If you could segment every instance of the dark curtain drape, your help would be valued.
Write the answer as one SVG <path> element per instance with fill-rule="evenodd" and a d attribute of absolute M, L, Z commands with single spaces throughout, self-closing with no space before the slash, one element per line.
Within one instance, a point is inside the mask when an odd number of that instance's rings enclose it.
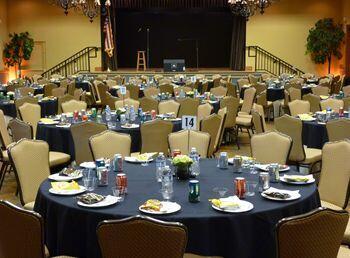
<path fill-rule="evenodd" d="M 160 10 L 169 9 L 179 9 L 174 11 L 181 11 L 191 9 L 196 10 L 225 9 L 228 11 L 228 7 L 227 0 L 151 0 L 147 1 L 141 0 L 112 0 L 112 6 L 110 9 L 111 24 L 112 24 L 114 40 L 115 44 L 114 55 L 111 59 L 104 51 L 104 35 L 103 30 L 105 22 L 106 9 L 103 6 L 101 13 L 101 31 L 102 53 L 102 63 L 104 71 L 108 69 L 114 70 L 118 70 L 118 63 L 117 61 L 121 54 L 123 57 L 125 53 L 117 53 L 121 50 L 118 44 L 118 32 L 117 27 L 120 23 L 118 25 L 118 12 L 128 11 L 132 10 L 140 12 L 143 8 L 145 11 L 156 8 Z M 246 22 L 245 18 L 237 16 L 233 16 L 232 23 L 232 34 L 230 32 L 225 40 L 229 41 L 227 47 L 226 46 L 227 56 L 226 67 L 229 67 L 233 70 L 245 70 L 245 55 L 246 33 Z M 211 54 L 214 60 L 217 56 L 214 50 L 213 52 L 202 54 L 200 59 L 206 55 Z M 224 66 L 214 66 L 211 67 L 218 67 L 222 68 Z M 127 67 L 120 64 L 119 67 Z M 132 53 L 137 53 L 132 49 Z M 154 55 L 156 50 L 152 50 Z M 132 60 L 137 58 L 132 56 Z M 199 49 L 203 50 L 203 46 Z M 103 4 L 106 1 L 102 0 Z"/>
<path fill-rule="evenodd" d="M 245 52 L 246 46 L 246 18 L 238 16 L 237 15 L 233 21 L 232 35 L 231 44 L 230 64 L 230 68 L 237 71 L 241 70 L 245 70 L 246 64 L 246 50 Z"/>

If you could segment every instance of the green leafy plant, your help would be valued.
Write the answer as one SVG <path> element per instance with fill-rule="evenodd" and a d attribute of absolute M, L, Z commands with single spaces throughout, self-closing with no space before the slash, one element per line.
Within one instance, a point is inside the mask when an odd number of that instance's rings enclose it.
<path fill-rule="evenodd" d="M 309 35 L 308 35 L 306 48 L 307 48 L 306 54 L 310 54 L 313 61 L 317 64 L 325 64 L 328 60 L 328 73 L 330 73 L 331 66 L 332 56 L 334 56 L 339 59 L 343 57 L 340 49 L 345 35 L 341 24 L 336 24 L 332 18 L 325 18 L 316 22 L 315 27 L 309 30 Z"/>
<path fill-rule="evenodd" d="M 3 61 L 5 66 L 10 67 L 15 67 L 19 72 L 19 77 L 21 77 L 21 72 L 22 64 L 23 60 L 29 60 L 31 56 L 32 52 L 34 48 L 34 40 L 29 36 L 31 35 L 27 32 L 23 32 L 18 34 L 17 33 L 9 34 L 10 39 L 8 43 L 6 43 L 3 52 Z"/>

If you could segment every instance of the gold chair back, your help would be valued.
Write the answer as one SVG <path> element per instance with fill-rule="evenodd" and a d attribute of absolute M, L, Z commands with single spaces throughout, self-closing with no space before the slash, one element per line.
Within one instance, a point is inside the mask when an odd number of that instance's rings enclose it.
<path fill-rule="evenodd" d="M 240 78 L 242 79 L 238 79 L 237 82 L 237 83 L 239 90 L 244 86 L 250 85 L 250 84 L 249 80 L 245 78 Z"/>
<path fill-rule="evenodd" d="M 101 83 L 100 82 L 97 86 L 99 97 L 102 106 L 105 106 L 107 101 L 107 93 L 109 89 L 109 87 L 105 84 Z"/>
<path fill-rule="evenodd" d="M 222 121 L 222 117 L 216 114 L 212 114 L 212 115 L 202 119 L 201 124 L 201 128 L 200 130 L 209 134 L 211 138 L 211 139 L 208 152 L 208 156 L 211 157 L 214 153 L 216 149 L 216 140 L 220 134 L 221 133 L 220 128 Z"/>
<path fill-rule="evenodd" d="M 210 91 L 210 93 L 217 97 L 225 97 L 227 94 L 227 88 L 223 86 L 217 86 L 219 87 L 212 88 Z"/>
<path fill-rule="evenodd" d="M 135 99 L 133 100 L 138 100 L 139 98 L 139 94 L 140 88 L 138 86 L 132 85 L 127 85 L 126 88 L 129 92 L 130 94 L 130 98 Z"/>
<path fill-rule="evenodd" d="M 336 99 L 330 98 L 327 99 L 322 101 L 321 101 L 320 105 L 322 110 L 326 110 L 327 108 L 331 108 L 333 111 L 338 112 L 341 107 L 344 107 L 344 103 L 343 100 Z"/>
<path fill-rule="evenodd" d="M 155 96 L 158 96 L 159 92 L 160 94 L 160 89 L 155 87 L 150 87 L 146 89 L 144 89 L 144 96 L 147 97 L 151 98 Z"/>
<path fill-rule="evenodd" d="M 109 92 L 106 92 L 106 107 L 107 105 L 112 109 L 110 110 L 115 110 L 115 102 L 121 100 L 117 97 L 112 96 Z"/>
<path fill-rule="evenodd" d="M 40 215 L 37 213 L 20 208 L 7 201 L 0 201 L 0 218 L 1 216 L 0 225 L 1 229 L 0 242 L 1 257 L 10 257 L 33 258 L 31 257 L 41 258 L 45 258 L 44 237 L 44 223 Z M 17 244 L 20 243 L 20 246 Z"/>
<path fill-rule="evenodd" d="M 30 124 L 33 128 L 33 135 L 36 136 L 37 126 L 37 125 L 41 118 L 41 109 L 40 105 L 36 104 L 26 103 L 19 107 L 19 111 L 21 119 L 25 122 Z"/>
<path fill-rule="evenodd" d="M 26 103 L 37 104 L 38 104 L 38 99 L 33 97 L 26 96 L 18 99 L 15 99 L 15 105 L 17 113 L 17 117 L 19 117 L 19 107 Z"/>
<path fill-rule="evenodd" d="M 189 130 L 189 145 L 188 147 L 189 153 L 193 147 L 195 147 L 199 155 L 203 158 L 207 158 L 209 157 L 208 154 L 211 138 L 209 133 L 191 130 Z"/>
<path fill-rule="evenodd" d="M 34 89 L 29 87 L 22 87 L 18 89 L 22 97 L 23 96 L 28 96 L 31 95 L 29 94 L 34 95 Z"/>
<path fill-rule="evenodd" d="M 178 113 L 178 117 L 187 116 L 196 116 L 199 104 L 199 100 L 198 99 L 188 98 L 184 98 L 186 99 L 178 100 L 178 101 L 180 104 L 179 112 Z"/>
<path fill-rule="evenodd" d="M 140 99 L 140 107 L 141 107 L 143 112 L 151 112 L 152 110 L 156 110 L 154 111 L 158 112 L 158 101 L 150 97 L 142 97 L 144 98 Z"/>
<path fill-rule="evenodd" d="M 180 104 L 177 102 L 173 100 L 169 100 L 167 101 L 163 101 L 159 103 L 158 108 L 159 114 L 174 113 L 176 117 L 178 116 L 179 108 L 180 108 Z"/>
<path fill-rule="evenodd" d="M 4 149 L 6 149 L 8 145 L 10 145 L 12 142 L 12 140 L 8 132 L 6 122 L 5 116 L 2 110 L 0 108 L 0 132 L 1 144 Z"/>
<path fill-rule="evenodd" d="M 256 90 L 256 95 L 258 95 L 267 90 L 267 87 L 265 83 L 262 83 L 258 82 L 256 83 L 255 83 L 251 86 L 254 87 Z"/>
<path fill-rule="evenodd" d="M 8 153 L 11 161 L 14 167 L 17 181 L 19 188 L 20 198 L 22 205 L 25 205 L 34 202 L 39 188 L 42 182 L 47 179 L 50 174 L 49 159 L 49 147 L 47 143 L 43 141 L 39 141 L 28 139 L 23 139 L 18 142 L 13 144 L 8 147 Z"/>
<path fill-rule="evenodd" d="M 312 89 L 312 93 L 315 95 L 320 96 L 324 95 L 322 96 L 328 96 L 329 94 L 329 88 L 327 87 L 321 86 L 317 86 L 313 88 Z"/>
<path fill-rule="evenodd" d="M 138 216 L 133 217 L 120 220 L 108 221 L 104 221 L 99 224 L 97 228 L 97 235 L 102 254 L 102 256 L 106 258 L 139 257 L 155 257 L 178 258 L 183 258 L 187 241 L 187 230 L 185 226 L 179 223 L 171 222 L 165 222 L 148 217 L 138 215 Z"/>
<path fill-rule="evenodd" d="M 168 121 L 157 120 L 153 120 L 155 121 L 148 122 L 141 125 L 141 138 L 142 144 L 141 153 L 158 152 L 163 152 L 166 157 L 169 153 L 168 148 L 168 136 L 173 130 L 173 124 Z"/>
<path fill-rule="evenodd" d="M 209 117 L 212 112 L 213 108 L 209 103 L 205 103 L 207 104 L 202 104 L 198 106 L 197 111 L 197 124 L 198 122 L 197 128 L 199 128 L 200 122 L 203 119 L 207 117 Z"/>
<path fill-rule="evenodd" d="M 248 75 L 248 79 L 250 83 L 251 84 L 255 84 L 259 82 L 260 80 L 260 76 L 256 76 L 252 74 L 250 74 Z"/>
<path fill-rule="evenodd" d="M 227 114 L 225 122 L 224 128 L 231 128 L 235 127 L 236 123 L 236 119 L 239 107 L 239 99 L 234 97 L 229 96 L 231 97 L 226 97 L 221 100 L 220 103 L 220 108 L 227 108 Z"/>
<path fill-rule="evenodd" d="M 346 86 L 345 85 L 342 89 L 343 92 L 345 97 L 350 97 L 350 85 Z"/>
<path fill-rule="evenodd" d="M 126 105 L 130 107 L 133 106 L 136 113 L 140 105 L 140 102 L 136 100 L 128 98 L 127 99 L 121 100 L 116 101 L 115 104 L 115 109 L 121 108 L 125 106 Z"/>
<path fill-rule="evenodd" d="M 306 156 L 302 140 L 302 121 L 299 119 L 285 114 L 284 116 L 275 119 L 275 127 L 277 131 L 289 136 L 293 141 L 292 147 L 289 156 L 289 161 L 300 162 L 304 160 L 305 160 Z"/>
<path fill-rule="evenodd" d="M 64 96 L 58 97 L 58 101 L 57 99 L 58 103 L 57 105 L 58 107 L 58 114 L 61 114 L 62 112 L 62 103 L 64 103 L 75 99 L 72 95 L 66 94 Z"/>
<path fill-rule="evenodd" d="M 316 95 L 312 94 L 306 94 L 308 95 L 304 95 L 302 99 L 305 101 L 308 101 L 310 104 L 310 112 L 314 113 L 318 111 L 320 111 L 320 97 Z"/>
<path fill-rule="evenodd" d="M 345 229 L 349 219 L 349 214 L 345 211 L 337 211 L 325 208 L 319 208 L 308 213 L 302 215 L 286 218 L 279 221 L 276 228 L 277 244 L 277 257 L 282 258 L 290 258 L 301 257 L 316 258 L 320 257 L 325 258 L 332 258 L 337 257 L 339 248 L 344 234 Z"/>
<path fill-rule="evenodd" d="M 184 86 L 180 86 L 182 87 L 178 87 L 174 88 L 174 95 L 177 96 L 179 95 L 182 90 L 185 94 L 186 93 L 192 91 L 192 88 L 190 87 Z"/>
<path fill-rule="evenodd" d="M 73 96 L 76 89 L 76 86 L 75 81 L 72 81 L 68 83 L 67 88 L 67 93 Z"/>
<path fill-rule="evenodd" d="M 275 163 L 282 164 L 286 164 L 290 151 L 292 144 L 292 140 L 289 136 L 276 132 L 268 132 L 260 134 L 254 134 L 251 139 L 251 147 L 252 157 L 256 159 L 259 162 L 263 164 Z"/>
<path fill-rule="evenodd" d="M 310 103 L 307 101 L 299 100 L 295 100 L 288 103 L 288 104 L 291 115 L 292 116 L 296 116 L 300 114 L 305 114 L 310 112 Z"/>
<path fill-rule="evenodd" d="M 117 92 L 117 96 L 122 99 L 122 98 L 126 99 L 130 98 L 130 91 L 128 90 L 126 90 L 126 94 L 124 95 L 121 94 L 121 90 L 118 90 Z"/>
<path fill-rule="evenodd" d="M 230 82 L 229 81 L 226 85 L 227 91 L 227 96 L 237 97 L 237 95 L 236 88 L 234 84 Z"/>
<path fill-rule="evenodd" d="M 337 142 L 329 142 L 324 145 L 322 151 L 322 167 L 319 185 L 318 188 L 321 199 L 322 200 L 343 208 L 346 209 L 349 199 L 350 171 L 349 173 L 350 161 L 349 157 L 350 153 L 350 142 L 347 140 Z"/>
<path fill-rule="evenodd" d="M 350 120 L 348 119 L 340 119 L 336 120 L 332 120 L 327 122 L 326 125 L 327 132 L 329 141 L 331 142 L 338 141 L 346 139 L 350 139 Z"/>
<path fill-rule="evenodd" d="M 52 90 L 58 87 L 57 85 L 52 83 L 47 83 L 49 84 L 44 85 L 44 95 L 45 97 L 52 96 Z"/>
<path fill-rule="evenodd" d="M 225 129 L 224 126 L 226 121 L 227 113 L 227 109 L 226 107 L 224 108 L 219 109 L 218 114 L 221 118 L 220 128 L 219 130 L 220 132 L 215 141 L 216 151 L 220 148 L 222 141 Z"/>
<path fill-rule="evenodd" d="M 256 89 L 252 87 L 250 87 L 244 91 L 244 98 L 242 106 L 241 111 L 242 112 L 249 114 L 252 108 L 254 101 L 256 93 Z"/>
<path fill-rule="evenodd" d="M 301 100 L 301 95 L 302 97 L 301 90 L 294 87 L 292 87 L 288 89 L 288 90 L 290 101 L 299 100 Z"/>
<path fill-rule="evenodd" d="M 83 101 L 77 101 L 73 99 L 62 103 L 61 104 L 61 108 L 63 113 L 68 113 L 76 111 L 86 110 L 87 108 L 87 103 Z"/>
<path fill-rule="evenodd" d="M 62 87 L 60 87 L 52 89 L 52 96 L 57 97 L 57 98 L 60 97 L 64 96 L 66 92 L 66 88 Z"/>
<path fill-rule="evenodd" d="M 188 155 L 189 153 L 189 149 L 188 151 L 189 145 L 189 131 L 187 130 L 181 130 L 183 131 L 174 132 L 169 134 L 168 139 L 168 140 L 170 151 L 172 154 L 174 150 L 180 150 L 182 155 Z"/>
<path fill-rule="evenodd" d="M 344 110 L 348 111 L 350 107 L 350 97 L 346 97 L 348 98 L 343 98 L 344 108 Z"/>
<path fill-rule="evenodd" d="M 89 144 L 94 161 L 95 160 L 102 158 L 114 159 L 113 158 L 115 154 L 121 154 L 123 157 L 130 156 L 131 144 L 131 136 L 128 134 L 119 133 L 112 131 L 108 130 L 98 134 L 90 137 Z"/>
<path fill-rule="evenodd" d="M 174 95 L 174 87 L 170 84 L 163 84 L 159 86 L 160 92 L 161 93 L 168 93 L 172 95 Z"/>
<path fill-rule="evenodd" d="M 33 137 L 33 129 L 31 125 L 16 118 L 9 121 L 8 128 L 11 132 L 12 138 L 14 142 L 17 142 L 22 139 L 32 139 Z"/>

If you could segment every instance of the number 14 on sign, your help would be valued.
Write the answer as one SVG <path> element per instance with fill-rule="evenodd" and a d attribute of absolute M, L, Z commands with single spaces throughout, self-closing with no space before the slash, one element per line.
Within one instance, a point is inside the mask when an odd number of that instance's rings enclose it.
<path fill-rule="evenodd" d="M 196 130 L 197 128 L 197 117 L 195 116 L 182 116 L 182 129 Z"/>

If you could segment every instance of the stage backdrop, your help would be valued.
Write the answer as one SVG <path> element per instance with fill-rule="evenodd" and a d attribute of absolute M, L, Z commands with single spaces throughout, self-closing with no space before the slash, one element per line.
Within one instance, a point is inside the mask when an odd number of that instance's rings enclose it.
<path fill-rule="evenodd" d="M 185 1 L 179 1 L 179 4 L 174 9 L 176 1 L 171 1 L 170 9 L 163 5 L 161 0 L 156 3 L 158 4 L 143 6 L 138 5 L 136 0 L 132 6 L 132 1 L 129 1 L 128 5 L 122 5 L 117 1 L 110 10 L 111 19 L 114 31 L 116 49 L 114 58 L 110 59 L 105 55 L 103 55 L 104 70 L 108 67 L 112 69 L 121 68 L 136 68 L 136 54 L 138 50 L 146 50 L 147 40 L 147 28 L 150 32 L 150 68 L 157 68 L 163 67 L 163 59 L 185 59 L 187 68 L 196 67 L 196 40 L 198 40 L 199 54 L 199 68 L 211 67 L 224 68 L 230 67 L 234 70 L 245 70 L 245 62 L 246 20 L 242 17 L 234 16 L 227 7 L 224 2 L 217 1 L 220 4 L 214 4 L 216 1 L 211 1 L 211 5 L 205 4 L 205 0 L 202 1 L 202 6 L 185 6 Z M 101 27 L 103 30 L 104 19 L 101 19 Z"/>

